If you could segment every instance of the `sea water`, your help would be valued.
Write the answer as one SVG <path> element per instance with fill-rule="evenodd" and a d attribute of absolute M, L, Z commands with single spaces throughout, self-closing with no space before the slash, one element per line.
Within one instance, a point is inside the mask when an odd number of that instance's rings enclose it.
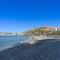
<path fill-rule="evenodd" d="M 17 35 L 16 36 L 10 35 L 12 36 L 0 36 L 0 51 L 11 47 L 15 45 L 16 44 L 23 42 L 29 39 L 29 37 L 27 36 L 23 36 L 19 35 L 21 36 Z"/>

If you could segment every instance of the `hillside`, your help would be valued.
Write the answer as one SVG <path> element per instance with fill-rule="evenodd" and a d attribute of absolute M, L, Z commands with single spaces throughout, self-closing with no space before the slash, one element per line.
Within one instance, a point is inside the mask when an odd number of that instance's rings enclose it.
<path fill-rule="evenodd" d="M 24 33 L 26 34 L 24 35 L 34 35 L 38 36 L 43 35 L 60 35 L 60 29 L 59 29 L 56 27 L 52 28 L 54 27 L 39 27 L 41 28 L 36 28 L 28 31 Z"/>

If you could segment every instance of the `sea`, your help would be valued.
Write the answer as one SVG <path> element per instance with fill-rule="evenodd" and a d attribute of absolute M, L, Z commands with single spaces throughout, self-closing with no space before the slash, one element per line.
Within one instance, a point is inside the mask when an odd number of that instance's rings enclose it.
<path fill-rule="evenodd" d="M 11 35 L 7 36 L 3 35 L 5 36 L 0 36 L 0 51 L 5 49 L 10 48 L 19 43 L 23 43 L 25 41 L 29 39 L 29 37 L 28 36 L 16 35 Z"/>

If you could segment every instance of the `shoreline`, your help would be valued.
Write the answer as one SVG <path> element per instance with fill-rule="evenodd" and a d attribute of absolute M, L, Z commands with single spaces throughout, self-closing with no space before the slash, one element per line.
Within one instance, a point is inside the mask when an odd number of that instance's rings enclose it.
<path fill-rule="evenodd" d="M 22 42 L 24 43 L 28 43 L 33 44 L 37 42 L 38 40 L 42 40 L 51 39 L 60 39 L 60 36 L 53 35 L 53 36 L 42 35 L 40 36 L 28 36 L 31 38 L 29 40 Z"/>

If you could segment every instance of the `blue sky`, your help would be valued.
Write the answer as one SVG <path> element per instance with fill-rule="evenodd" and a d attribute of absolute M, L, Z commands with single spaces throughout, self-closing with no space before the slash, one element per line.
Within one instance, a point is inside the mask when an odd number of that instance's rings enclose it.
<path fill-rule="evenodd" d="M 60 1 L 58 0 L 1 0 L 0 3 L 0 32 L 20 32 L 28 30 L 34 27 L 41 26 L 49 25 L 52 26 L 60 26 Z"/>

